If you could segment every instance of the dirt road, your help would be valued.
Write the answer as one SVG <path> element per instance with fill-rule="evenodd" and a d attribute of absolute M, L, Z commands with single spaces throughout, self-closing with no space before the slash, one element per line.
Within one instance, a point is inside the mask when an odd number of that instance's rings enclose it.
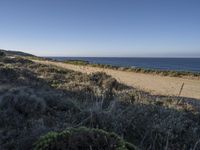
<path fill-rule="evenodd" d="M 82 66 L 69 64 L 58 62 L 45 61 L 33 60 L 36 62 L 44 64 L 49 64 L 68 69 L 81 72 L 91 74 L 89 73 L 100 72 L 104 72 L 110 75 L 115 78 L 120 82 L 125 84 L 139 89 L 144 91 L 149 92 L 152 94 L 160 95 L 177 96 L 179 93 L 182 85 L 184 82 L 183 90 L 182 88 L 181 96 L 185 97 L 194 98 L 200 99 L 200 80 L 196 79 L 190 79 L 174 77 L 168 77 L 157 75 L 151 74 L 147 74 L 131 72 L 123 71 L 108 69 L 101 68 L 88 66 Z"/>

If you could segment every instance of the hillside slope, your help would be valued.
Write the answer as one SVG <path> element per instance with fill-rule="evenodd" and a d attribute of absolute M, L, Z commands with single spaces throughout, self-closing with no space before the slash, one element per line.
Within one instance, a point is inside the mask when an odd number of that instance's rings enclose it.
<path fill-rule="evenodd" d="M 0 49 L 0 53 L 1 52 L 5 53 L 7 56 L 34 56 L 34 55 L 27 53 L 25 53 L 20 51 L 16 51 L 6 50 Z"/>
<path fill-rule="evenodd" d="M 67 149 L 66 146 L 82 149 L 85 145 L 89 149 L 103 149 L 103 145 L 109 149 L 117 149 L 116 147 L 133 150 L 134 149 L 152 149 L 156 150 L 165 149 L 175 150 L 179 149 L 184 150 L 192 149 L 199 150 L 200 128 L 200 104 L 198 100 L 182 99 L 171 97 L 154 96 L 117 82 L 117 80 L 106 74 L 99 72 L 87 74 L 51 65 L 40 64 L 21 57 L 12 57 L 0 57 L 0 150 L 26 150 L 36 148 L 47 150 L 52 145 L 59 143 L 60 148 Z M 100 145 L 95 148 L 95 144 L 90 142 L 92 141 Z M 70 139 L 75 142 L 70 143 Z M 83 126 L 88 128 L 79 128 Z M 107 140 L 103 139 L 105 136 Z"/>

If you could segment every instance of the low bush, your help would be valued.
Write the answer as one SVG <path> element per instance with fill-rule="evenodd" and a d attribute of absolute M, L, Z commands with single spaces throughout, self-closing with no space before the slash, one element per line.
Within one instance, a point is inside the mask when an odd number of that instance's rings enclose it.
<path fill-rule="evenodd" d="M 29 117 L 33 117 L 37 115 L 42 115 L 43 112 L 44 114 L 46 107 L 46 105 L 43 99 L 37 97 L 31 96 L 5 96 L 2 100 L 0 104 L 0 108 L 3 109 L 13 109 L 13 112 L 17 112 L 24 115 L 25 116 Z"/>
<path fill-rule="evenodd" d="M 12 81 L 16 80 L 19 76 L 19 75 L 15 69 L 7 67 L 1 67 L 0 70 L 0 82 L 3 81 L 3 82 L 8 81 Z"/>
<path fill-rule="evenodd" d="M 90 63 L 88 61 L 80 60 L 67 60 L 63 62 L 65 63 L 77 65 L 88 65 Z"/>
<path fill-rule="evenodd" d="M 6 57 L 5 56 L 2 60 L 1 58 L 1 62 L 13 64 L 21 64 L 26 65 L 34 63 L 30 60 L 17 56 L 16 56 L 12 58 Z"/>
<path fill-rule="evenodd" d="M 0 51 L 0 57 L 3 57 L 7 55 L 3 52 L 1 51 Z"/>
<path fill-rule="evenodd" d="M 84 149 L 99 150 L 136 150 L 136 147 L 131 144 L 126 142 L 121 138 L 115 134 L 106 132 L 100 129 L 90 129 L 88 128 L 82 127 L 80 128 L 71 128 L 61 132 L 51 132 L 44 136 L 43 136 L 36 142 L 34 150 L 80 150 Z"/>

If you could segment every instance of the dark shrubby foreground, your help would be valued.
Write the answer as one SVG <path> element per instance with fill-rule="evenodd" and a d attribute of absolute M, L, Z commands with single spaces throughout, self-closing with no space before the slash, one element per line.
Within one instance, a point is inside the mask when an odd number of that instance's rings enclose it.
<path fill-rule="evenodd" d="M 131 88 L 119 83 L 114 79 L 103 73 L 97 73 L 89 75 L 84 74 L 51 66 L 38 64 L 23 58 L 0 58 L 0 150 L 26 150 L 34 148 L 34 143 L 39 140 L 41 136 L 47 135 L 47 145 L 50 139 L 53 131 L 53 137 L 59 135 L 68 128 L 77 133 L 73 136 L 73 140 L 80 139 L 84 141 L 90 138 L 86 144 L 95 144 L 89 142 L 93 140 L 98 144 L 102 142 L 105 143 L 104 139 L 98 138 L 105 134 L 110 137 L 110 132 L 114 132 L 122 138 L 115 136 L 110 139 L 114 142 L 113 138 L 118 140 L 123 143 L 126 141 L 130 143 L 129 146 L 134 145 L 140 149 L 146 149 L 157 150 L 164 149 L 175 150 L 179 149 L 184 150 L 196 150 L 200 149 L 200 125 L 199 104 L 198 100 L 186 99 L 171 97 L 152 96 L 146 93 Z M 58 141 L 65 146 L 75 146 L 76 148 L 82 143 L 79 143 L 67 145 L 62 139 Z M 75 129 L 81 126 L 89 127 L 89 129 L 83 130 Z M 100 133 L 98 129 L 102 129 Z"/>

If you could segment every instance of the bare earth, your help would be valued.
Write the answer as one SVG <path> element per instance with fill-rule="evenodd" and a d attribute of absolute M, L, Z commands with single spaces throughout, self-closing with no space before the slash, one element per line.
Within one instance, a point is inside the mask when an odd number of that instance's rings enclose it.
<path fill-rule="evenodd" d="M 64 68 L 89 74 L 91 73 L 98 72 L 105 72 L 105 73 L 110 75 L 115 78 L 120 82 L 125 84 L 156 95 L 177 96 L 178 96 L 180 90 L 183 83 L 184 83 L 184 85 L 180 96 L 192 98 L 200 99 L 200 80 L 196 79 L 190 79 L 174 77 L 166 77 L 158 75 L 151 74 L 147 74 L 131 72 L 123 71 L 108 69 L 94 67 L 88 66 L 82 66 L 69 64 L 58 62 L 45 61 L 33 60 L 36 62 L 49 65 L 53 65 Z"/>

